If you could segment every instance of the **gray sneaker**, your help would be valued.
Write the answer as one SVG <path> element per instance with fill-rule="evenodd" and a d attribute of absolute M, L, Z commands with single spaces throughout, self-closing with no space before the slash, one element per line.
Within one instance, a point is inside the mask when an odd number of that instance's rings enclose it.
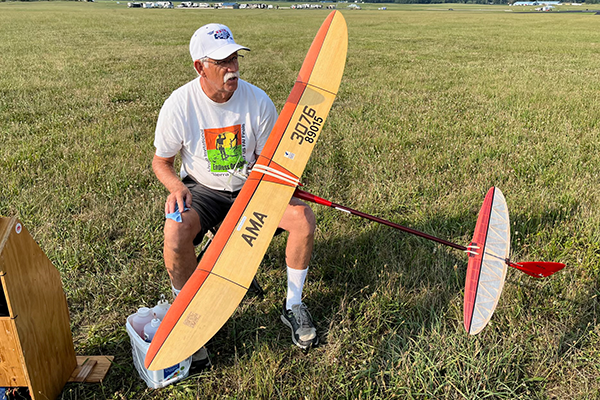
<path fill-rule="evenodd" d="M 290 328 L 292 332 L 292 339 L 295 344 L 302 349 L 306 350 L 314 346 L 318 345 L 319 340 L 313 322 L 312 318 L 305 304 L 302 303 L 292 306 L 292 310 L 287 310 L 286 302 L 284 299 L 283 310 L 281 317 L 282 322 Z"/>
<path fill-rule="evenodd" d="M 190 371 L 190 373 L 194 373 L 199 372 L 203 370 L 209 369 L 212 365 L 207 351 L 206 347 L 202 347 L 202 348 L 192 355 L 192 361 Z"/>

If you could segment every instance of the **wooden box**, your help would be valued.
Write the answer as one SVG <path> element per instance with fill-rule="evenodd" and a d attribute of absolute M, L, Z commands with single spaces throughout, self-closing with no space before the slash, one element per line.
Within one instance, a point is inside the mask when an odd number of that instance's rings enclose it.
<path fill-rule="evenodd" d="M 61 392 L 64 386 L 77 366 L 77 360 L 73 345 L 68 308 L 59 273 L 25 228 L 16 218 L 0 218 L 0 387 L 28 387 L 31 395 L 32 399 L 55 399 Z"/>

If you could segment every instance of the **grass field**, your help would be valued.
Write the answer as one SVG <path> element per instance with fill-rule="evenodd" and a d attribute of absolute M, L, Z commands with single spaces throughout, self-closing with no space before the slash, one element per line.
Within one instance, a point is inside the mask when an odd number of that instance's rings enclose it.
<path fill-rule="evenodd" d="M 592 14 L 518 14 L 504 11 L 508 6 L 454 5 L 389 6 L 389 10 L 344 11 L 350 35 L 346 70 L 338 96 L 303 178 L 309 192 L 461 244 L 469 243 L 485 192 L 494 184 L 504 192 L 511 214 L 513 259 L 559 261 L 568 267 L 548 279 L 536 280 L 510 269 L 502 298 L 489 326 L 479 336 L 469 337 L 462 328 L 462 300 L 467 258 L 463 253 L 316 205 L 318 232 L 305 297 L 324 343 L 306 355 L 292 346 L 288 331 L 279 320 L 279 307 L 285 294 L 284 237 L 275 238 L 257 275 L 267 292 L 263 301 L 250 295 L 208 346 L 215 368 L 162 390 L 148 390 L 133 369 L 130 344 L 124 326 L 126 316 L 170 293 L 168 278 L 161 261 L 164 189 L 152 173 L 153 133 L 159 109 L 172 90 L 194 78 L 187 48 L 192 31 L 205 23 L 218 21 L 230 26 L 239 42 L 253 49 L 242 61 L 241 77 L 263 88 L 281 110 L 310 44 L 327 10 L 141 10 L 114 3 L 0 3 L 0 215 L 19 217 L 61 273 L 68 302 L 77 354 L 113 354 L 116 360 L 103 385 L 68 384 L 61 399 L 332 398 L 600 399 L 600 327 L 598 323 L 600 283 L 600 174 L 600 17 Z"/>

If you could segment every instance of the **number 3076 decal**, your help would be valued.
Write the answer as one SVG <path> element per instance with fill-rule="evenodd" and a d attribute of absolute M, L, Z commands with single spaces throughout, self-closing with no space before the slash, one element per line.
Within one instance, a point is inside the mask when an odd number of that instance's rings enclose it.
<path fill-rule="evenodd" d="M 323 118 L 316 116 L 316 111 L 308 106 L 305 106 L 303 111 L 291 135 L 291 140 L 297 140 L 300 145 L 305 141 L 309 143 L 314 143 L 315 138 L 322 126 Z"/>

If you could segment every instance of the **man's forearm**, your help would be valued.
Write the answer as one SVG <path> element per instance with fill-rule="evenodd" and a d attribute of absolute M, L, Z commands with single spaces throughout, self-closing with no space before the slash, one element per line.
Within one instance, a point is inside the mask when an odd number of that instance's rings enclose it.
<path fill-rule="evenodd" d="M 174 164 L 172 159 L 166 159 L 155 156 L 152 163 L 152 167 L 155 174 L 158 179 L 167 189 L 171 193 L 181 189 L 185 186 L 181 181 L 174 169 Z"/>

